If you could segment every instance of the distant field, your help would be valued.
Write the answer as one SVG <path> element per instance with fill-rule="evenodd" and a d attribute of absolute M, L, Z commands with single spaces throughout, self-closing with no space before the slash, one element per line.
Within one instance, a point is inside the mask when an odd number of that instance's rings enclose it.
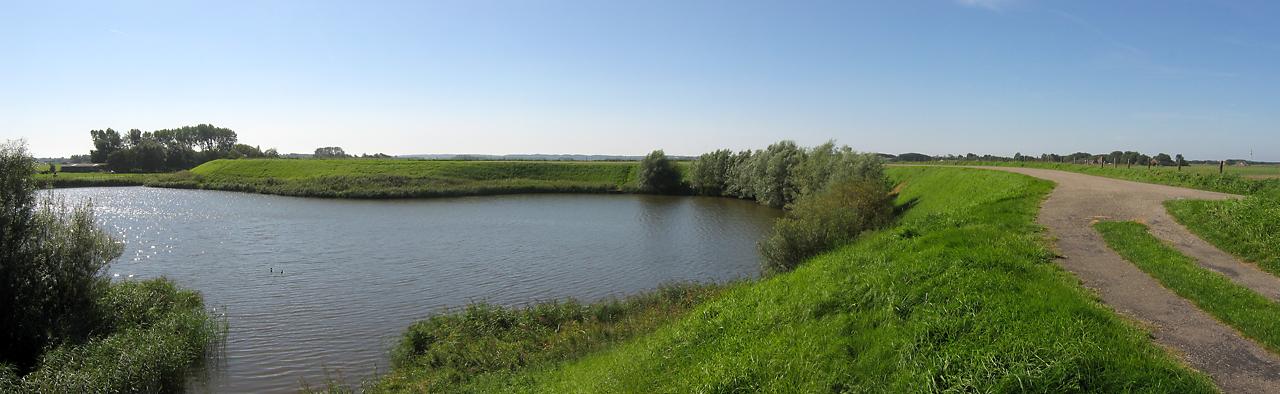
<path fill-rule="evenodd" d="M 316 160 L 243 159 L 211 161 L 190 171 L 163 178 L 148 185 L 164 187 L 211 189 L 297 196 L 349 198 L 394 198 L 554 192 L 595 192 L 602 193 L 627 191 L 633 182 L 638 165 L 634 162 L 575 162 L 391 160 L 356 159 Z"/>
<path fill-rule="evenodd" d="M 1243 167 L 1229 166 L 1226 174 L 1220 175 L 1216 165 L 1197 165 L 1185 167 L 1180 171 L 1175 167 L 1160 167 L 1148 168 L 1144 166 L 1121 167 L 1075 164 L 1036 162 L 933 162 L 929 164 L 1046 168 L 1141 182 L 1166 185 L 1235 194 L 1280 197 L 1280 166 L 1270 165 L 1242 166 Z"/>

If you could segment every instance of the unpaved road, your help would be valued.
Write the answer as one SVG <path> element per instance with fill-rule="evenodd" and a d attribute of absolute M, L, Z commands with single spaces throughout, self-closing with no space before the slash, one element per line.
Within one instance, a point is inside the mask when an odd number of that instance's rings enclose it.
<path fill-rule="evenodd" d="M 1029 168 L 979 167 L 1023 174 L 1056 182 L 1057 186 L 1043 204 L 1038 220 L 1056 240 L 1061 265 L 1079 278 L 1086 287 L 1096 290 L 1104 302 L 1119 312 L 1149 325 L 1157 342 L 1175 350 L 1193 367 L 1208 374 L 1227 393 L 1280 393 L 1280 359 L 1263 348 L 1165 288 L 1154 279 L 1112 251 L 1091 224 L 1098 220 L 1140 221 L 1150 226 L 1152 234 L 1170 243 L 1205 267 L 1221 273 L 1235 281 L 1273 299 L 1280 299 L 1280 279 L 1217 249 L 1189 232 L 1166 212 L 1162 202 L 1173 199 L 1223 199 L 1237 197 L 1226 194 L 1126 181 L 1061 171 Z"/>

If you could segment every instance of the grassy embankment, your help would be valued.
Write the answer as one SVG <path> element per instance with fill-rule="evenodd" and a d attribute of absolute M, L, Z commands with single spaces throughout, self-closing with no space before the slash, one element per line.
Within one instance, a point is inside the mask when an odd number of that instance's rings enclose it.
<path fill-rule="evenodd" d="M 1280 174 L 1280 167 L 1272 166 L 1228 167 L 1227 174 L 1218 174 L 1216 166 L 1198 165 L 1184 168 L 1179 172 L 1176 167 L 1161 167 L 1149 168 L 1136 166 L 1132 168 L 1077 164 L 1034 162 L 934 162 L 929 164 L 1019 167 L 1054 169 L 1133 181 L 1244 195 L 1268 196 L 1280 199 L 1280 178 L 1272 177 L 1257 178 L 1273 171 Z"/>
<path fill-rule="evenodd" d="M 440 346 L 418 346 L 419 329 L 410 329 L 396 354 L 397 366 L 373 391 L 409 391 L 425 387 L 444 392 L 721 392 L 970 391 L 1211 392 L 1215 390 L 1208 378 L 1187 368 L 1149 340 L 1144 332 L 1115 315 L 1055 264 L 1039 227 L 1033 222 L 1039 203 L 1053 187 L 1047 182 L 1009 173 L 950 168 L 892 168 L 889 173 L 901 183 L 900 203 L 910 206 L 896 226 L 864 235 L 857 242 L 816 257 L 791 272 L 733 286 L 655 330 L 582 357 L 542 355 L 539 343 L 521 345 L 505 357 L 536 361 L 516 367 L 506 363 L 449 381 L 430 368 L 450 368 L 473 357 L 465 342 L 442 341 Z M 430 339 L 467 337 L 451 332 L 468 329 L 465 325 L 425 337 Z M 528 323 L 500 324 L 498 332 L 527 330 Z M 435 318 L 462 324 L 468 317 Z M 476 346 L 490 346 L 494 341 L 485 336 Z"/>
<path fill-rule="evenodd" d="M 82 393 L 153 392 L 179 392 L 183 387 L 186 379 L 205 359 L 225 331 L 225 321 L 206 312 L 202 297 L 197 292 L 180 289 L 172 282 L 162 278 L 145 281 L 129 281 L 110 284 L 97 303 L 104 320 L 97 325 L 96 334 L 82 343 L 61 343 L 44 352 L 34 370 L 20 377 L 16 370 L 0 365 L 0 392 Z"/>
<path fill-rule="evenodd" d="M 120 186 L 141 186 L 157 181 L 170 174 L 162 174 L 148 173 L 144 174 L 126 173 L 59 173 L 55 175 L 47 174 L 35 174 L 35 179 L 43 185 L 56 188 L 89 187 Z"/>
<path fill-rule="evenodd" d="M 633 162 L 557 162 L 381 160 L 243 160 L 218 160 L 206 163 L 190 171 L 169 176 L 147 184 L 151 186 L 210 189 L 308 197 L 371 198 L 429 197 L 548 192 L 586 192 L 603 193 L 627 191 L 634 180 L 637 164 Z"/>
<path fill-rule="evenodd" d="M 1202 268 L 1193 260 L 1150 234 L 1143 224 L 1132 222 L 1102 222 L 1095 225 L 1111 248 L 1159 281 L 1164 286 L 1222 321 L 1235 328 L 1274 352 L 1280 352 L 1280 304 L 1234 282 L 1218 273 Z"/>

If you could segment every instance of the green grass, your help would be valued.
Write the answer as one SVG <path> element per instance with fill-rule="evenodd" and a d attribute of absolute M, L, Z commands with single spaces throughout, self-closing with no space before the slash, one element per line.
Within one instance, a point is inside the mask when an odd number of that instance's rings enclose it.
<path fill-rule="evenodd" d="M 392 360 L 395 370 L 366 390 L 376 392 L 437 392 L 468 383 L 476 376 L 487 374 L 490 379 L 500 376 L 510 376 L 522 368 L 550 364 L 579 357 L 590 352 L 652 330 L 683 315 L 691 308 L 717 295 L 729 285 L 684 284 L 664 286 L 655 291 L 621 299 L 612 299 L 587 305 L 571 300 L 542 303 L 516 309 L 479 304 L 468 306 L 462 311 L 437 315 L 411 325 L 393 352 Z"/>
<path fill-rule="evenodd" d="M 0 392 L 82 393 L 153 392 L 177 392 L 182 390 L 189 372 L 204 361 L 208 353 L 225 332 L 225 323 L 205 310 L 202 297 L 194 291 L 179 289 L 173 282 L 163 279 L 113 283 L 99 302 L 107 321 L 103 322 L 100 334 L 83 343 L 67 343 L 56 346 L 42 354 L 36 369 L 20 379 L 12 369 L 0 366 Z"/>
<path fill-rule="evenodd" d="M 114 186 L 142 186 L 157 181 L 168 174 L 107 173 L 59 173 L 55 175 L 47 174 L 35 174 L 35 179 L 45 186 L 57 188 Z"/>
<path fill-rule="evenodd" d="M 1134 166 L 1133 168 L 1076 164 L 1033 162 L 948 162 L 943 164 L 1023 167 L 1053 169 L 1127 180 L 1235 194 L 1280 197 L 1280 178 L 1256 179 L 1272 172 L 1280 174 L 1280 167 L 1272 166 L 1228 167 L 1229 171 L 1224 175 L 1218 175 L 1216 166 L 1198 165 L 1185 168 L 1180 172 L 1174 167 L 1154 167 Z"/>
<path fill-rule="evenodd" d="M 1222 275 L 1199 266 L 1195 261 L 1162 242 L 1149 233 L 1146 226 L 1136 222 L 1102 222 L 1095 225 L 1111 248 L 1159 281 L 1163 285 L 1208 313 L 1252 338 L 1273 352 L 1280 352 L 1280 305 L 1269 299 L 1249 289 L 1234 283 Z"/>
<path fill-rule="evenodd" d="M 312 197 L 368 198 L 435 197 L 447 196 L 553 192 L 591 192 L 602 193 L 627 191 L 634 181 L 636 162 L 566 162 L 390 160 L 353 159 L 335 160 L 243 160 L 218 160 L 206 163 L 190 171 L 166 177 L 147 184 L 151 186 L 210 189 Z"/>
<path fill-rule="evenodd" d="M 1111 312 L 1054 263 L 1040 228 L 1033 223 L 1039 203 L 1053 187 L 1050 183 L 1015 174 L 952 168 L 891 168 L 891 176 L 904 183 L 899 202 L 910 205 L 897 226 L 863 236 L 859 241 L 812 259 L 794 271 L 732 288 L 655 331 L 570 361 L 536 364 L 497 374 L 480 374 L 463 383 L 436 388 L 443 392 L 1008 392 L 1215 392 L 1207 377 L 1189 369 L 1147 339 L 1147 334 Z"/>
<path fill-rule="evenodd" d="M 1200 200 L 1185 200 L 1169 201 L 1165 203 L 1171 215 L 1197 235 L 1218 247 L 1243 259 L 1254 263 L 1264 270 L 1280 276 L 1280 200 L 1260 197 L 1249 197 L 1241 200 L 1204 201 Z"/>

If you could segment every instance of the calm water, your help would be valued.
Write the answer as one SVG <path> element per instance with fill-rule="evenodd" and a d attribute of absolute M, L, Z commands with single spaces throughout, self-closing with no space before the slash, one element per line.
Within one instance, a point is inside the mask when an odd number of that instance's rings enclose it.
<path fill-rule="evenodd" d="M 132 187 L 67 189 L 54 191 L 73 200 L 91 198 L 103 226 L 126 242 L 125 252 L 109 269 L 119 280 L 165 276 L 203 293 L 208 305 L 226 312 L 230 327 L 223 358 L 196 387 L 200 391 L 235 392 L 293 392 L 303 378 L 315 384 L 323 380 L 325 369 L 338 370 L 351 382 L 387 367 L 386 354 L 404 328 L 431 313 L 478 300 L 516 306 L 533 301 L 569 297 L 588 300 L 643 291 L 669 281 L 722 281 L 757 274 L 759 258 L 754 247 L 778 212 L 746 201 L 710 198 L 615 195 L 531 195 L 400 201 L 352 201 L 292 198 L 223 192 Z"/>

